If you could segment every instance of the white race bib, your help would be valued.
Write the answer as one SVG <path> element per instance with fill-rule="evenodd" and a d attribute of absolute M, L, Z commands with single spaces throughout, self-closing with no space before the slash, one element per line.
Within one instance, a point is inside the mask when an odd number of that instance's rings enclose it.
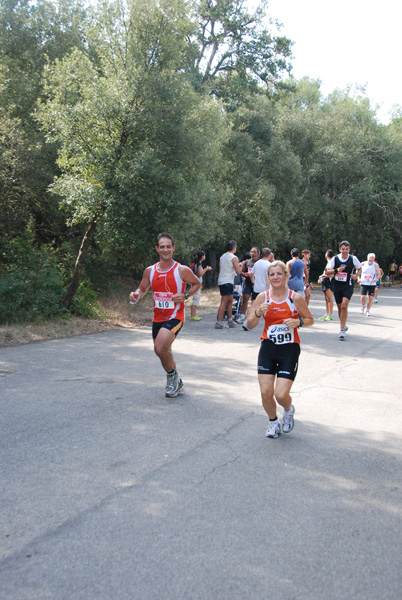
<path fill-rule="evenodd" d="M 335 275 L 335 279 L 336 281 L 345 282 L 346 284 L 347 280 L 348 273 L 344 272 L 337 272 Z"/>
<path fill-rule="evenodd" d="M 171 292 L 154 292 L 154 304 L 155 308 L 160 309 L 174 309 L 175 305 L 175 304 L 171 299 L 173 295 Z"/>
<path fill-rule="evenodd" d="M 269 340 L 278 345 L 286 344 L 294 342 L 294 329 L 289 329 L 288 325 L 282 324 L 278 324 L 276 325 L 272 325 L 268 327 L 267 332 L 267 336 Z"/>
<path fill-rule="evenodd" d="M 369 285 L 373 283 L 373 276 L 368 274 L 362 274 L 361 281 L 363 285 Z"/>

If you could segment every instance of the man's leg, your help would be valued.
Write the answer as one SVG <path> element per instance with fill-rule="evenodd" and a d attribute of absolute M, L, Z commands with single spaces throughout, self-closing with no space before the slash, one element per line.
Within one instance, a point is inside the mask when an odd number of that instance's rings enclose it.
<path fill-rule="evenodd" d="M 154 341 L 154 350 L 161 362 L 162 366 L 166 372 L 170 372 L 176 369 L 176 364 L 172 352 L 172 344 L 175 339 L 175 334 L 171 331 L 167 329 L 162 327 L 159 331 L 155 340 Z"/>
<path fill-rule="evenodd" d="M 242 315 L 246 315 L 248 304 L 250 298 L 250 294 L 245 294 L 243 293 L 242 301 L 241 312 Z"/>
<path fill-rule="evenodd" d="M 218 311 L 217 321 L 220 322 L 222 321 L 225 311 L 226 310 L 227 310 L 228 318 L 232 318 L 232 311 L 233 295 L 225 295 L 221 296 L 221 302 Z"/>
<path fill-rule="evenodd" d="M 340 325 L 341 329 L 345 329 L 346 324 L 348 315 L 348 309 L 349 299 L 344 297 L 341 304 L 339 305 L 338 306 L 338 310 L 340 321 Z"/>

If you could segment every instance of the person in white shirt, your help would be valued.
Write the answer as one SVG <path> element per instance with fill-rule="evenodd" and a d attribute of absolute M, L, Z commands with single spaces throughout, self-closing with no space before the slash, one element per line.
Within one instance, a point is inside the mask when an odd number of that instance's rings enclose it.
<path fill-rule="evenodd" d="M 361 309 L 361 313 L 364 314 L 367 308 L 366 316 L 370 316 L 370 312 L 374 297 L 377 281 L 381 278 L 381 274 L 379 266 L 375 261 L 375 254 L 370 252 L 367 256 L 367 261 L 364 261 L 361 265 L 361 273 L 360 277 L 361 289 L 361 301 L 362 305 Z M 368 295 L 367 306 L 366 305 L 366 298 Z"/>
<path fill-rule="evenodd" d="M 251 306 L 250 311 L 252 310 L 253 304 L 259 293 L 267 290 L 267 275 L 269 266 L 274 260 L 274 256 L 270 248 L 267 247 L 262 249 L 261 254 L 261 258 L 254 265 L 251 272 L 252 280 L 254 284 L 252 294 L 252 302 Z M 246 322 L 243 322 L 242 325 L 243 330 L 247 331 L 249 330 Z"/>
<path fill-rule="evenodd" d="M 221 297 L 221 302 L 218 310 L 217 321 L 215 325 L 215 329 L 223 329 L 224 327 L 222 320 L 226 309 L 228 317 L 228 327 L 232 328 L 236 327 L 232 317 L 233 292 L 234 288 L 234 279 L 236 274 L 239 275 L 242 271 L 242 265 L 235 254 L 237 250 L 237 245 L 234 240 L 230 240 L 227 245 L 227 251 L 220 258 L 220 267 L 218 281 Z"/>

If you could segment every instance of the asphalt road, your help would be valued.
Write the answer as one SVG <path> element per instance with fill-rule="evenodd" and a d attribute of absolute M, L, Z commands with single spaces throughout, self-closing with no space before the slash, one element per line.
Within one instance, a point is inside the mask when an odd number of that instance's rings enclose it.
<path fill-rule="evenodd" d="M 297 418 L 294 431 L 275 440 L 265 438 L 267 419 L 260 404 L 256 367 L 260 330 L 214 330 L 215 314 L 206 315 L 201 323 L 187 321 L 173 348 L 185 389 L 179 397 L 171 400 L 164 397 L 165 376 L 153 351 L 150 328 L 117 331 L 0 349 L 1 468 L 0 493 L 0 598 L 6 600 L 152 600 L 373 599 L 400 600 L 402 585 L 402 412 L 402 288 L 384 288 L 370 318 L 360 315 L 357 293 L 350 304 L 349 331 L 345 342 L 338 341 L 339 323 L 318 321 L 324 307 L 321 291 L 314 291 L 311 304 L 316 326 L 301 331 L 302 349 L 299 372 L 292 391 Z"/>

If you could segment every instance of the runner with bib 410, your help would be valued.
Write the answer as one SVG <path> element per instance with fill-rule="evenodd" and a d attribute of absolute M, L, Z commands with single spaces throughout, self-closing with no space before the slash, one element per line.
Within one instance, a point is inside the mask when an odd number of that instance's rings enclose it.
<path fill-rule="evenodd" d="M 294 428 L 294 415 L 295 411 L 290 394 L 291 389 L 297 373 L 300 350 L 299 328 L 312 326 L 315 321 L 303 297 L 295 291 L 289 289 L 287 284 L 289 275 L 286 265 L 281 261 L 275 261 L 269 265 L 267 275 L 267 290 L 258 295 L 249 312 L 247 319 L 247 327 L 254 330 L 262 316 L 264 320 L 264 326 L 258 360 L 258 378 L 263 406 L 269 418 L 269 425 L 266 431 L 266 436 L 270 438 L 277 438 L 280 433 L 288 433 Z M 277 403 L 284 408 L 282 426 L 277 416 Z"/>

